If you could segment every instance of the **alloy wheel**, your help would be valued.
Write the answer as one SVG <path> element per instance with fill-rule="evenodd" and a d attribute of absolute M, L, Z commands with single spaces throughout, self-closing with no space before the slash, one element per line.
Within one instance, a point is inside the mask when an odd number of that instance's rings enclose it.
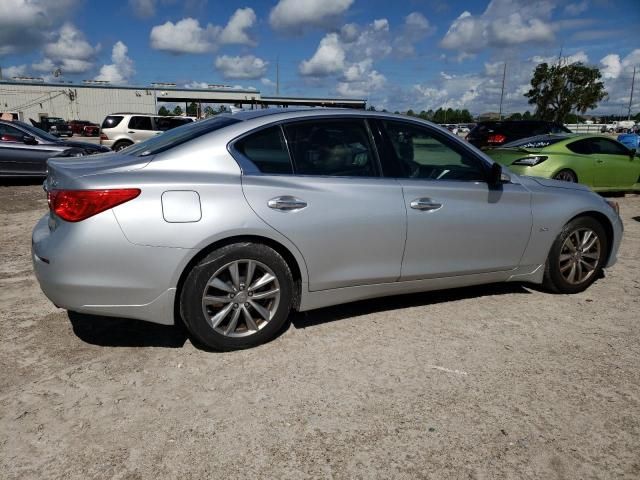
<path fill-rule="evenodd" d="M 569 283 L 573 285 L 578 285 L 588 280 L 595 272 L 600 260 L 601 252 L 601 246 L 599 237 L 591 228 L 581 228 L 575 230 L 568 235 L 564 241 L 561 248 L 559 257 L 559 271 L 563 278 Z"/>
<path fill-rule="evenodd" d="M 276 313 L 280 300 L 280 288 L 278 280 L 273 271 L 263 263 L 249 259 L 242 259 L 233 261 L 225 265 L 215 272 L 207 283 L 202 296 L 202 309 L 210 327 L 220 334 L 231 337 L 242 337 L 254 334 L 266 326 Z"/>
<path fill-rule="evenodd" d="M 576 179 L 573 173 L 567 170 L 565 170 L 558 172 L 558 173 L 554 178 L 554 179 L 562 181 L 570 182 L 575 183 Z"/>

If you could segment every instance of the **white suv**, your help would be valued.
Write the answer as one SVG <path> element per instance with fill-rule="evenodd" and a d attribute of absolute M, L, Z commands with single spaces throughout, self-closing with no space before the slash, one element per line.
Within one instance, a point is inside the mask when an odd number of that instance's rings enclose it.
<path fill-rule="evenodd" d="M 127 147 L 135 143 L 138 143 L 166 131 L 184 124 L 194 122 L 193 118 L 176 116 L 162 116 L 146 114 L 126 113 L 114 113 L 106 117 L 102 123 L 100 137 L 100 143 L 117 151 Z"/>

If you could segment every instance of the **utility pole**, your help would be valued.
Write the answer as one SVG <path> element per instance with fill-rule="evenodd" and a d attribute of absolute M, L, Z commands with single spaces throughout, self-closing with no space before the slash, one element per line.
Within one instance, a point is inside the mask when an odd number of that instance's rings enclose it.
<path fill-rule="evenodd" d="M 279 57 L 277 57 L 276 64 L 276 96 L 279 96 L 280 94 L 280 87 L 279 68 Z"/>
<path fill-rule="evenodd" d="M 629 104 L 628 109 L 628 116 L 627 120 L 630 120 L 631 116 L 631 111 L 633 98 L 635 79 L 636 67 L 634 67 L 632 80 L 630 96 Z"/>
<path fill-rule="evenodd" d="M 502 110 L 503 106 L 504 90 L 505 85 L 506 71 L 507 63 L 505 62 L 503 71 L 502 84 L 500 101 L 499 110 L 499 120 L 502 120 Z"/>

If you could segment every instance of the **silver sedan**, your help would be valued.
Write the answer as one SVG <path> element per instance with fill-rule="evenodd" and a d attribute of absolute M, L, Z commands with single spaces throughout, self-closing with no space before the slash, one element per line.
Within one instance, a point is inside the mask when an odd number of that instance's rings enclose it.
<path fill-rule="evenodd" d="M 608 202 L 582 185 L 518 176 L 503 170 L 481 152 L 434 124 L 401 116 L 362 111 L 313 109 L 252 111 L 219 116 L 172 130 L 158 137 L 118 152 L 71 160 L 49 160 L 46 183 L 50 209 L 33 231 L 33 264 L 43 292 L 59 307 L 86 313 L 133 318 L 163 324 L 183 321 L 195 339 L 214 349 L 227 350 L 250 347 L 272 339 L 285 324 L 291 310 L 303 311 L 373 297 L 497 282 L 525 282 L 543 285 L 552 292 L 573 293 L 584 290 L 615 262 L 623 228 L 614 202 Z"/>

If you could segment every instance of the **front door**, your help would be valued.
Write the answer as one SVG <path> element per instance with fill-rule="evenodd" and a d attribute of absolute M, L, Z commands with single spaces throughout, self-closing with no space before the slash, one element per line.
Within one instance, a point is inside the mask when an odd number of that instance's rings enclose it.
<path fill-rule="evenodd" d="M 304 258 L 309 276 L 309 289 L 313 291 L 343 287 L 397 281 L 399 276 L 406 229 L 406 216 L 401 188 L 396 180 L 381 178 L 377 162 L 365 122 L 359 119 L 335 120 L 314 119 L 314 122 L 295 122 L 284 126 L 293 162 L 291 163 L 281 127 L 270 127 L 248 135 L 234 144 L 235 155 L 252 164 L 244 169 L 242 184 L 246 199 L 260 218 L 295 244 Z"/>
<path fill-rule="evenodd" d="M 592 139 L 596 168 L 594 180 L 595 187 L 623 188 L 630 188 L 636 183 L 640 174 L 640 159 L 631 156 L 629 151 L 621 144 L 612 140 L 603 137 Z"/>
<path fill-rule="evenodd" d="M 152 122 L 152 118 L 147 116 L 132 116 L 129 121 L 127 132 L 133 140 L 137 143 L 141 142 L 161 133 L 160 131 L 155 131 Z"/>
<path fill-rule="evenodd" d="M 401 168 L 397 170 L 408 217 L 407 239 L 402 265 L 401 280 L 409 280 L 511 270 L 518 267 L 530 236 L 532 221 L 529 192 L 521 184 L 507 183 L 492 189 L 486 182 L 486 169 L 481 161 L 445 135 L 435 129 L 413 123 L 386 120 L 379 123 L 386 138 L 385 161 L 399 162 Z"/>

